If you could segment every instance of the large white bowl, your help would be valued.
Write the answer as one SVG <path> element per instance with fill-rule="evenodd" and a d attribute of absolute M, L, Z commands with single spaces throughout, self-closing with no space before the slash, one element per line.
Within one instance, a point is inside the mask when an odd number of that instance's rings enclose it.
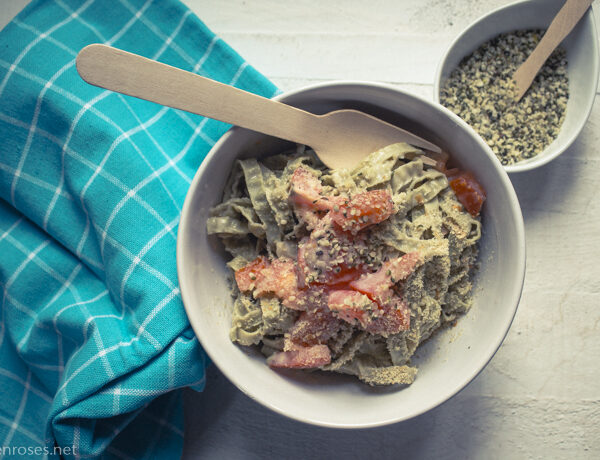
<path fill-rule="evenodd" d="M 592 108 L 597 89 L 600 64 L 599 59 L 598 42 L 593 12 L 591 7 L 561 45 L 566 51 L 568 64 L 569 94 L 565 119 L 558 136 L 547 148 L 535 157 L 510 165 L 505 166 L 505 170 L 510 173 L 526 171 L 544 165 L 564 152 L 574 141 L 582 129 L 588 118 Z M 462 59 L 477 49 L 480 45 L 502 33 L 528 29 L 546 29 L 563 4 L 565 0 L 525 0 L 501 7 L 481 17 L 466 28 L 448 47 L 438 67 L 434 82 L 434 100 L 439 103 L 441 90 L 446 80 Z"/>
<path fill-rule="evenodd" d="M 206 223 L 210 207 L 220 202 L 224 185 L 236 158 L 274 154 L 291 147 L 289 143 L 236 127 L 225 134 L 213 148 L 199 169 L 191 185 L 183 209 L 178 233 L 177 256 L 178 275 L 185 308 L 192 326 L 202 345 L 214 363 L 239 389 L 255 400 L 279 413 L 304 422 L 330 427 L 355 428 L 378 426 L 408 419 L 439 405 L 466 386 L 487 364 L 501 344 L 510 326 L 520 298 L 525 271 L 525 248 L 523 222 L 517 198 L 507 175 L 489 148 L 463 121 L 446 109 L 386 85 L 355 82 L 340 82 L 317 85 L 283 94 L 278 100 L 318 113 L 344 108 L 357 108 L 411 130 L 443 147 L 465 168 L 471 170 L 487 190 L 488 197 L 483 209 L 484 236 L 481 242 L 481 267 L 477 276 L 473 309 L 453 328 L 445 329 L 420 348 L 414 361 L 420 367 L 416 381 L 407 388 L 371 388 L 353 377 L 321 372 L 275 372 L 267 366 L 264 358 L 257 350 L 230 343 L 229 336 L 232 301 L 227 282 L 226 256 L 218 239 L 206 234 Z"/>

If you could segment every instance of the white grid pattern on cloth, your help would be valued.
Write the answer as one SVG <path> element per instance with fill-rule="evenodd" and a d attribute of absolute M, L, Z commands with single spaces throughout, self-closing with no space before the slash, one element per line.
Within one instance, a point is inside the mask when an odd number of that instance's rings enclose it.
<path fill-rule="evenodd" d="M 43 227 L 45 229 L 58 195 L 61 191 L 64 181 L 64 155 L 70 141 L 71 137 L 78 122 L 88 109 L 96 103 L 112 93 L 111 91 L 104 91 L 83 106 L 74 119 L 70 126 L 66 141 L 64 142 L 62 150 L 62 164 L 61 177 L 59 185 L 44 218 Z M 103 36 L 94 28 L 80 18 L 79 19 L 89 27 L 104 41 L 108 44 L 111 44 L 122 34 L 120 33 L 130 27 L 139 16 L 137 13 L 111 40 L 105 40 Z M 184 14 L 180 23 L 170 38 L 169 43 L 166 42 L 156 54 L 153 59 L 157 59 L 167 47 L 181 27 L 185 19 L 192 12 L 188 9 Z M 83 249 L 89 230 L 89 216 L 84 231 L 76 250 L 76 254 L 80 255 Z M 147 124 L 140 122 L 137 116 L 123 98 L 121 98 L 130 111 L 134 114 L 144 131 L 148 133 L 147 128 Z M 161 180 L 162 185 L 167 192 L 174 204 L 178 206 L 168 189 Z M 149 0 L 140 10 L 141 14 L 150 4 Z M 81 197 L 82 208 L 85 209 L 83 195 L 85 195 L 85 187 Z M 150 164 L 143 155 L 140 149 L 137 149 L 139 154 L 143 157 L 144 161 L 150 166 Z M 73 51 L 65 47 L 73 55 L 77 54 Z M 65 4 L 61 5 L 66 8 Z"/>
<path fill-rule="evenodd" d="M 158 396 L 164 394 L 164 390 L 157 389 L 159 390 L 136 388 L 129 388 L 131 389 L 118 388 L 118 391 L 115 387 L 110 389 L 100 391 L 101 394 L 112 395 L 116 394 L 126 396 Z M 190 383 L 190 385 L 196 385 L 201 383 L 205 380 L 203 379 Z"/>
<path fill-rule="evenodd" d="M 122 207 L 129 198 L 131 193 L 135 193 L 156 177 L 160 178 L 160 174 L 174 166 L 184 155 L 193 144 L 195 137 L 199 135 L 211 146 L 215 144 L 215 140 L 209 138 L 206 134 L 201 131 L 208 119 L 203 119 L 200 125 L 196 128 L 192 137 L 183 150 L 178 154 L 158 171 L 153 172 L 153 174 L 142 181 L 119 202 L 108 219 L 102 235 L 107 234 L 110 225 Z M 173 44 L 173 49 L 177 52 L 177 47 L 173 43 L 173 39 L 180 30 L 189 14 L 189 9 L 183 16 L 172 34 L 164 40 L 165 46 L 162 47 L 153 58 L 156 59 L 160 56 L 166 47 Z M 194 66 L 194 69 L 208 58 L 217 40 L 215 35 L 202 57 Z M 240 66 L 229 84 L 234 86 L 248 64 L 244 61 Z M 161 38 L 166 37 L 152 23 L 147 20 L 141 18 L 139 19 Z M 179 52 L 180 56 L 183 57 L 190 65 L 194 63 L 187 54 Z M 104 255 L 104 249 L 105 239 L 101 237 L 101 255 Z M 146 122 L 140 124 L 148 134 Z M 120 2 L 126 6 L 131 10 L 130 5 L 125 1 Z M 165 185 L 165 189 L 172 199 L 172 196 Z M 123 100 L 126 106 L 130 109 L 130 106 Z M 84 187 L 82 198 L 85 193 L 86 188 Z M 177 210 L 181 208 L 176 204 Z M 150 138 L 154 143 L 154 138 Z M 165 151 L 160 149 L 161 153 Z M 105 158 L 109 156 L 108 152 Z M 83 244 L 80 242 L 79 247 Z"/>
<path fill-rule="evenodd" d="M 13 19 L 13 23 L 22 28 L 37 35 L 40 40 L 45 40 L 51 43 L 74 57 L 75 57 L 77 53 L 63 43 L 55 39 L 51 36 L 45 33 L 40 31 L 34 27 L 25 23 L 21 22 L 18 18 Z"/>
<path fill-rule="evenodd" d="M 153 337 L 148 334 L 144 327 L 140 329 L 144 335 L 148 338 L 151 343 L 156 347 L 160 346 L 160 344 Z M 131 194 L 132 190 L 128 190 L 126 196 L 129 197 L 134 197 L 138 195 L 136 195 L 132 193 Z M 100 170 L 97 168 L 94 169 L 100 173 L 98 174 L 104 174 L 106 177 L 106 173 L 103 171 L 105 170 Z M 101 232 L 103 236 L 103 241 L 105 238 L 106 232 L 102 229 Z M 166 280 L 166 279 L 161 273 L 161 276 L 159 276 L 159 279 Z M 170 228 L 169 224 L 165 223 L 164 228 Z M 182 157 L 184 152 L 185 154 L 186 149 L 184 149 L 181 153 L 180 151 L 180 153 Z M 89 162 L 88 166 L 93 167 L 93 163 Z M 8 117 L 4 116 L 5 120 L 7 121 L 11 122 L 13 120 L 6 120 Z M 83 160 L 84 160 L 82 156 L 76 159 Z M 155 275 L 160 273 L 158 271 L 154 271 Z M 108 180 L 112 179 L 112 178 L 109 174 Z M 118 181 L 115 177 L 114 179 L 115 182 Z M 136 261 L 135 257 L 131 260 Z M 37 129 L 38 132 L 43 131 L 38 129 Z M 56 139 L 56 142 L 57 140 L 60 144 L 60 140 Z M 123 184 L 122 188 L 126 188 Z M 111 243 L 116 243 L 116 240 Z M 189 146 L 192 143 L 188 143 Z M 70 149 L 66 149 L 67 152 Z M 70 153 L 75 153 L 71 151 Z M 139 337 L 139 335 L 135 337 Z M 199 132 L 199 130 L 196 131 Z M 124 249 L 123 246 L 122 249 Z"/>
<path fill-rule="evenodd" d="M 140 131 L 144 131 L 144 125 L 146 128 L 157 122 L 169 110 L 166 108 L 162 108 L 151 118 L 142 125 L 138 125 L 123 133 L 115 140 L 99 164 L 95 167 L 94 172 L 87 182 L 84 186 L 80 194 L 80 201 L 83 209 L 86 210 L 85 203 L 85 195 L 87 191 L 92 184 L 95 178 L 104 171 L 104 167 L 114 149 L 125 139 L 130 140 L 132 135 Z M 161 225 L 166 226 L 167 224 L 157 211 L 141 198 L 139 199 L 145 202 L 149 212 L 159 221 Z M 139 190 L 139 184 L 133 189 L 128 189 L 125 196 L 134 198 L 138 196 L 136 192 Z M 104 247 L 105 241 L 103 235 L 107 234 L 104 230 L 101 235 L 100 256 L 104 258 Z M 136 148 L 142 158 L 144 156 L 138 148 Z M 175 239 L 176 235 L 171 231 L 171 236 Z M 87 211 L 86 214 L 89 220 L 89 214 Z M 109 222 L 113 221 L 109 216 Z M 112 214 L 116 215 L 114 209 Z"/>
<path fill-rule="evenodd" d="M 108 92 L 104 92 L 95 97 L 81 108 L 72 121 L 61 151 L 61 174 L 58 187 L 55 187 L 54 194 L 46 211 L 42 224 L 42 228 L 47 231 L 47 227 L 50 217 L 64 186 L 65 176 L 64 166 L 65 162 L 65 154 L 68 147 L 76 126 L 80 120 L 88 110 L 92 106 L 96 103 L 101 100 L 109 94 Z M 34 125 L 32 122 L 32 129 L 34 129 Z"/>
<path fill-rule="evenodd" d="M 59 184 L 45 215 L 43 223 L 44 230 L 47 230 L 47 224 L 55 205 L 58 194 L 63 188 L 65 179 L 64 170 L 64 159 L 65 151 L 69 144 L 76 127 L 79 121 L 90 108 L 99 101 L 113 93 L 109 91 L 105 91 L 95 97 L 89 102 L 85 103 L 72 121 L 63 146 L 61 154 L 61 175 L 59 180 Z M 105 43 L 111 45 L 115 42 L 134 24 L 138 17 L 137 13 L 112 37 Z M 148 0 L 139 11 L 141 15 L 150 5 L 153 0 Z M 75 65 L 75 58 L 64 67 L 71 67 Z M 102 36 L 98 31 L 98 36 Z M 81 200 L 83 205 L 83 196 Z M 36 124 L 32 121 L 32 125 Z"/>
<path fill-rule="evenodd" d="M 203 118 L 200 123 L 196 124 L 191 120 L 187 113 L 179 110 L 175 110 L 175 112 L 181 120 L 182 119 L 190 128 L 194 129 L 193 138 L 194 140 L 199 135 L 203 141 L 212 146 L 217 142 L 209 136 L 203 131 L 202 131 L 204 127 L 210 119 L 208 118 Z M 187 151 L 191 145 L 192 137 L 181 153 L 177 154 L 176 158 L 182 156 L 183 151 Z"/>
<path fill-rule="evenodd" d="M 61 75 L 74 65 L 75 60 L 73 60 L 58 70 L 44 86 L 37 99 L 32 122 L 26 143 L 18 164 L 11 187 L 10 196 L 12 204 L 15 205 L 15 190 L 30 149 L 40 112 L 42 102 L 47 91 Z M 66 19 L 52 28 L 47 33 L 42 33 L 24 49 L 15 62 L 9 68 L 14 69 L 18 64 L 37 43 L 47 37 L 52 31 L 57 29 L 71 20 L 92 4 L 94 0 L 88 0 L 85 4 L 80 7 L 77 12 L 72 14 Z M 9 70 L 0 86 L 0 95 L 1 95 L 12 73 Z M 46 230 L 47 219 L 45 218 L 43 228 Z"/>
<path fill-rule="evenodd" d="M 220 39 L 216 34 L 212 39 L 207 48 L 205 52 L 198 62 L 194 65 L 193 70 L 194 73 L 197 73 L 208 58 L 212 52 L 213 49 L 216 44 Z"/>
<path fill-rule="evenodd" d="M 26 436 L 35 442 L 41 445 L 45 443 L 36 435 L 30 431 L 24 428 L 19 425 L 17 425 L 15 429 L 18 432 Z M 1 423 L 9 427 L 13 427 L 14 420 L 12 420 L 0 415 L 0 423 Z"/>
<path fill-rule="evenodd" d="M 32 251 L 27 251 L 25 254 L 27 257 L 17 268 L 5 283 L 3 283 L 3 296 L 2 309 L 4 312 L 5 306 L 5 300 L 11 297 L 8 291 L 13 283 L 14 283 L 20 274 L 31 261 L 35 259 L 36 255 L 51 242 L 48 238 Z M 26 306 L 20 303 L 21 302 L 15 303 L 13 298 L 13 302 L 18 309 L 25 313 L 33 319 L 36 319 L 36 313 Z M 4 236 L 10 242 L 12 238 L 8 232 Z"/>
<path fill-rule="evenodd" d="M 0 367 L 0 375 L 11 379 L 20 384 L 24 386 L 26 382 L 22 378 L 15 374 L 5 369 Z M 48 403 L 52 403 L 52 398 L 45 393 L 41 391 L 33 386 L 31 386 L 30 389 L 31 393 L 32 393 L 39 397 Z"/>
<path fill-rule="evenodd" d="M 27 45 L 22 51 L 11 66 L 8 67 L 8 71 L 0 84 L 0 96 L 1 96 L 5 88 L 12 73 L 27 54 L 35 45 L 46 38 L 46 36 L 65 25 L 90 6 L 95 0 L 87 0 L 79 9 L 63 20 L 53 26 L 45 32 L 41 34 L 34 40 Z"/>
<path fill-rule="evenodd" d="M 66 387 L 73 379 L 77 375 L 98 359 L 106 356 L 122 347 L 129 347 L 134 342 L 139 340 L 140 335 L 148 333 L 144 328 L 140 327 L 135 337 L 126 342 L 121 341 L 109 347 L 103 348 L 96 354 L 88 359 L 88 360 L 79 367 L 70 373 L 70 374 L 60 386 L 57 391 L 57 394 L 62 393 L 63 399 L 65 403 L 69 401 L 66 394 Z M 167 303 L 167 299 L 169 301 L 179 294 L 179 288 L 176 287 L 164 298 L 160 301 L 155 309 Z"/>
<path fill-rule="evenodd" d="M 101 40 L 104 41 L 104 38 L 97 29 L 86 21 L 76 12 L 67 5 L 61 0 L 54 0 L 56 4 L 57 4 L 70 15 L 74 14 L 75 19 L 81 24 L 87 28 L 93 33 Z"/>
<path fill-rule="evenodd" d="M 99 174 L 126 193 L 132 191 L 117 178 L 95 164 L 70 149 L 65 150 L 74 158 L 93 169 L 97 176 Z M 167 224 L 157 211 L 137 194 L 131 196 L 150 213 L 163 226 Z M 86 103 L 72 93 L 54 85 L 50 89 L 62 94 L 70 100 L 83 106 Z M 44 80 L 32 74 L 17 67 L 14 71 L 31 80 L 40 83 L 44 82 Z M 95 113 L 100 118 L 122 132 L 124 131 L 110 119 L 100 112 L 91 107 L 90 111 Z M 58 145 L 63 146 L 61 140 L 38 128 L 36 132 L 50 139 L 55 139 Z M 11 66 L 0 58 L 0 66 L 8 68 Z M 10 117 L 5 116 L 4 119 L 10 123 Z M 136 150 L 140 150 L 133 142 L 132 145 Z M 124 136 L 129 140 L 131 140 L 129 136 Z M 25 125 L 22 121 L 19 125 Z"/>
<path fill-rule="evenodd" d="M 160 57 L 169 46 L 180 31 L 184 24 L 186 19 L 192 14 L 191 10 L 186 10 L 176 27 L 170 36 L 166 39 L 161 47 L 156 54 L 152 56 L 152 59 L 158 60 Z"/>
<path fill-rule="evenodd" d="M 132 199 L 148 212 L 161 228 L 135 255 L 110 235 L 109 228 L 114 218 L 110 219 L 103 228 L 94 222 L 93 227 L 101 236 L 103 249 L 106 242 L 116 248 L 130 260 L 126 276 L 121 285 L 121 304 L 125 304 L 124 293 L 127 280 L 138 266 L 171 289 L 151 310 L 142 323 L 137 325 L 137 334 L 131 340 L 105 346 L 100 337 L 94 337 L 98 352 L 71 372 L 61 384 L 57 394 L 62 392 L 63 400 L 68 401 L 67 390 L 72 379 L 95 360 L 105 358 L 112 352 L 129 346 L 143 336 L 158 349 L 162 348 L 160 343 L 146 330 L 165 306 L 180 295 L 178 287 L 157 269 L 142 259 L 159 240 L 169 234 L 176 238 L 173 229 L 177 226 L 178 217 L 167 223 L 156 210 L 138 194 L 141 187 L 130 188 L 116 177 L 103 170 L 99 171 L 96 165 L 70 147 L 70 140 L 78 122 L 88 112 L 124 134 L 124 139 L 143 157 L 142 152 L 130 137 L 136 132 L 144 132 L 154 145 L 160 145 L 148 130 L 148 122 L 142 123 L 129 105 L 125 103 L 142 128 L 135 132 L 125 131 L 93 106 L 105 96 L 99 95 L 87 103 L 68 90 L 57 85 L 56 80 L 73 65 L 74 60 L 64 66 L 47 81 L 18 66 L 22 59 L 36 44 L 44 40 L 72 55 L 74 51 L 49 35 L 63 25 L 75 19 L 102 39 L 100 32 L 80 16 L 95 0 L 88 0 L 74 12 L 60 0 L 54 0 L 70 15 L 44 33 L 18 20 L 17 26 L 34 33 L 35 37 L 12 64 L 0 59 L 0 66 L 8 70 L 0 86 L 0 93 L 4 90 L 11 75 L 16 74 L 42 86 L 42 90 L 38 95 L 32 121 L 27 123 L 0 112 L 0 120 L 28 131 L 26 146 L 15 169 L 0 162 L 0 169 L 12 175 L 11 198 L 14 205 L 18 182 L 22 180 L 54 193 L 42 223 L 45 231 L 60 197 L 71 201 L 75 198 L 64 188 L 64 161 L 66 155 L 93 171 L 93 178 L 103 177 L 123 192 L 125 200 Z M 83 333 L 86 337 L 89 325 L 101 318 L 123 318 L 123 316 L 108 314 L 90 315 L 86 305 L 109 295 L 107 289 L 90 299 L 83 299 L 73 283 L 84 266 L 79 263 L 65 276 L 50 267 L 38 255 L 44 247 L 42 242 L 33 252 L 28 252 L 24 265 L 32 261 L 62 285 L 42 309 L 50 307 L 68 290 L 76 301 L 61 308 L 52 318 L 57 338 L 62 340 L 58 325 L 59 316 L 69 308 L 78 307 L 85 313 L 86 320 L 83 326 Z M 58 186 L 32 176 L 23 170 L 34 135 L 40 135 L 61 147 L 61 176 Z M 49 91 L 55 93 L 82 107 L 71 124 L 66 141 L 37 126 L 42 101 Z M 200 59 L 196 61 L 174 41 L 191 12 L 185 12 L 170 35 L 166 35 L 142 13 L 153 2 L 149 0 L 137 12 L 127 0 L 119 0 L 133 15 L 124 28 L 139 20 L 164 42 L 154 57 L 159 58 L 169 46 L 196 71 L 200 69 L 219 40 L 215 35 Z M 203 130 L 207 118 L 196 125 L 184 114 L 176 112 L 193 130 L 192 137 L 172 160 L 163 149 L 158 149 L 168 162 L 144 179 L 142 187 L 157 178 L 164 190 L 169 191 L 160 176 L 166 171 L 173 168 L 188 184 L 192 180 L 177 166 L 177 162 L 186 154 L 198 137 L 212 146 L 215 142 Z M 47 402 L 52 401 L 48 396 L 29 385 L 31 370 L 26 381 L 0 367 L 0 374 L 24 385 L 25 390 L 18 413 L 12 421 L 1 417 L 0 422 L 11 427 L 8 438 L 19 432 L 41 444 L 39 437 L 19 425 L 29 392 L 37 394 Z M 176 351 L 174 346 L 168 350 L 168 388 L 175 386 Z M 165 427 L 181 437 L 183 433 L 166 419 L 150 414 L 143 415 L 157 423 L 157 434 Z M 28 308 L 7 292 L 19 275 L 18 271 L 4 285 L 4 301 L 8 301 L 18 309 L 24 310 Z M 82 254 L 85 242 L 77 245 L 78 256 L 88 265 L 104 271 L 103 263 L 91 259 L 89 254 Z M 26 248 L 10 237 L 10 233 L 22 221 L 22 217 L 0 235 L 0 241 L 5 239 L 21 251 Z M 64 365 L 61 341 L 57 366 L 38 363 L 27 363 L 34 367 L 63 371 Z M 135 394 L 132 389 L 115 387 L 115 403 L 118 411 L 122 394 Z M 131 458 L 112 445 L 109 438 L 104 445 L 112 454 L 122 458 Z M 72 434 L 76 454 L 81 438 L 81 426 L 76 424 Z M 244 61 L 238 68 L 229 84 L 235 85 L 247 66 Z M 34 328 L 47 326 L 35 321 L 25 337 L 20 340 L 18 350 L 24 345 Z M 147 395 L 163 394 L 165 390 L 147 390 Z M 170 194 L 175 210 L 181 211 L 177 201 Z M 117 39 L 124 35 L 123 29 L 112 38 Z M 204 382 L 204 378 L 189 385 L 197 385 Z M 2 321 L 1 346 L 4 332 L 4 321 Z M 108 363 L 107 376 L 111 376 L 110 364 Z M 83 193 L 80 200 L 84 205 Z M 136 323 L 135 314 L 131 319 Z M 176 343 L 183 340 L 177 337 Z"/>
<path fill-rule="evenodd" d="M 10 297 L 8 290 L 10 286 L 29 262 L 32 261 L 40 268 L 54 279 L 61 284 L 61 289 L 64 285 L 70 291 L 76 300 L 82 307 L 83 312 L 87 317 L 91 316 L 85 305 L 81 303 L 81 298 L 77 289 L 73 287 L 71 277 L 65 278 L 36 255 L 51 242 L 47 239 L 31 252 L 17 240 L 8 234 L 6 240 L 23 253 L 27 257 L 4 286 L 5 298 Z M 114 372 L 105 356 L 102 356 L 102 361 L 108 375 L 112 378 L 114 377 Z M 93 337 L 99 349 L 104 349 L 104 344 L 97 329 L 95 329 Z M 26 342 L 22 340 L 17 345 L 17 350 L 20 351 Z M 73 270 L 76 275 L 83 265 L 77 264 Z M 37 317 L 30 309 L 26 309 L 30 312 L 35 325 Z M 62 335 L 59 331 L 58 339 L 61 343 L 60 347 L 62 350 Z M 63 364 L 59 361 L 57 368 L 62 370 Z M 12 298 L 11 303 L 15 304 L 16 299 Z M 58 331 L 56 327 L 56 322 L 54 322 L 56 331 Z M 42 310 L 48 307 L 46 304 Z M 30 328 L 28 334 L 32 333 Z"/>
<path fill-rule="evenodd" d="M 139 16 L 140 21 L 145 25 L 159 38 L 164 42 L 168 41 L 169 37 L 160 31 L 160 29 L 154 24 L 150 20 L 143 16 Z M 193 67 L 194 61 L 181 47 L 171 40 L 168 45 L 182 58 L 191 66 Z M 129 10 L 133 14 L 137 16 L 137 13 L 135 13 L 135 8 L 126 0 L 119 0 L 119 2 Z"/>
<path fill-rule="evenodd" d="M 50 307 L 63 293 L 67 289 L 71 290 L 71 286 L 73 281 L 83 266 L 81 263 L 77 264 L 68 278 L 61 286 L 55 294 L 50 300 L 42 309 L 42 311 Z M 63 343 L 62 334 L 54 323 L 54 329 L 57 335 L 57 350 L 58 368 L 60 369 L 58 377 L 60 380 L 60 373 L 64 368 Z M 34 320 L 31 326 L 23 336 L 21 340 L 17 344 L 17 350 L 21 350 L 29 338 L 35 326 L 39 327 L 38 322 L 40 312 Z"/>
<path fill-rule="evenodd" d="M 131 262 L 135 262 L 147 272 L 159 281 L 160 281 L 168 288 L 172 290 L 176 289 L 177 286 L 166 276 L 161 272 L 147 263 L 143 260 L 137 260 L 135 254 L 109 235 L 105 234 L 104 236 L 109 243 L 123 255 L 128 258 Z M 103 232 L 103 229 L 96 225 L 95 225 L 98 232 Z"/>
<path fill-rule="evenodd" d="M 156 140 L 150 131 L 144 126 L 144 132 L 148 137 L 156 148 L 161 154 L 170 167 L 177 172 L 179 176 L 190 185 L 193 179 L 178 167 L 176 157 L 172 158 L 167 154 L 162 146 Z M 119 95 L 123 104 L 124 104 L 132 115 L 140 125 L 143 124 L 136 112 L 131 107 L 131 106 L 123 96 Z M 169 191 L 169 196 L 171 200 L 177 208 L 178 210 L 182 210 L 180 204 L 175 200 Z M 164 188 L 168 191 L 168 186 Z M 173 112 L 177 112 L 174 109 Z"/>
<path fill-rule="evenodd" d="M 184 432 L 162 417 L 157 416 L 144 410 L 146 408 L 152 403 L 148 401 L 138 409 L 144 417 L 154 422 L 162 424 L 172 432 L 183 438 Z M 193 342 L 197 342 L 197 337 L 193 336 L 192 338 L 186 339 L 182 337 L 178 337 L 175 341 L 175 343 L 184 343 L 188 344 Z M 108 438 L 98 446 L 97 451 L 100 452 L 106 448 L 113 453 L 108 446 L 111 440 L 112 439 Z M 118 395 L 119 398 L 123 393 L 120 388 L 119 391 L 104 390 L 100 392 L 109 395 Z M 204 384 L 206 380 L 206 374 L 201 379 L 188 385 L 192 386 L 202 384 Z M 97 453 L 92 453 L 88 455 L 79 455 L 78 458 L 93 458 L 97 456 Z M 122 428 L 121 426 L 113 427 L 113 435 L 115 436 L 119 434 Z M 77 434 L 74 438 L 79 436 L 80 424 L 78 423 L 75 428 Z M 164 393 L 164 391 L 160 393 L 147 395 L 150 396 L 158 396 Z M 169 365 L 169 372 L 173 371 L 175 369 L 171 369 L 171 365 Z M 132 396 L 143 396 L 143 393 L 141 393 Z M 123 458 L 128 458 L 123 452 Z"/>
<path fill-rule="evenodd" d="M 178 216 L 170 222 L 167 227 L 165 227 L 157 234 L 152 238 L 148 242 L 134 257 L 126 271 L 121 283 L 120 294 L 120 300 L 122 305 L 126 305 L 124 297 L 125 293 L 125 288 L 127 281 L 139 263 L 146 254 L 165 234 L 173 229 L 179 223 L 179 216 Z"/>
<path fill-rule="evenodd" d="M 2 445 L 6 446 L 10 445 L 10 443 L 15 432 L 19 426 L 19 423 L 23 415 L 27 400 L 30 391 L 31 385 L 31 380 L 32 374 L 30 369 L 27 374 L 25 382 L 23 386 L 24 390 L 16 415 L 11 424 L 10 429 L 2 444 Z"/>
<path fill-rule="evenodd" d="M 36 177 L 24 172 L 19 172 L 15 169 L 7 165 L 0 163 L 0 170 L 10 173 L 14 175 L 19 175 L 19 178 L 27 181 L 41 188 L 43 188 L 49 191 L 57 191 L 56 187 Z M 68 200 L 73 202 L 73 197 L 66 191 L 61 191 L 59 195 Z"/>
<path fill-rule="evenodd" d="M 40 314 L 56 302 L 61 295 L 68 289 L 70 288 L 72 282 L 75 277 L 79 272 L 82 267 L 82 264 L 77 264 L 75 268 L 72 272 L 68 279 L 63 283 L 53 296 L 47 303 L 39 312 L 31 326 L 22 337 L 21 339 L 17 344 L 17 350 L 21 350 L 25 343 L 29 338 L 32 331 L 37 325 L 38 319 Z M 59 357 L 59 366 L 63 366 L 62 359 L 62 344 L 59 348 L 58 359 Z"/>
<path fill-rule="evenodd" d="M 44 85 L 43 89 L 38 95 L 34 112 L 33 118 L 30 124 L 30 128 L 24 148 L 19 159 L 19 162 L 11 185 L 10 196 L 11 202 L 15 207 L 15 193 L 18 181 L 22 170 L 25 164 L 33 139 L 36 129 L 42 103 L 47 90 L 52 87 L 55 81 L 68 70 L 72 67 L 75 61 L 73 60 L 68 64 L 60 68 Z M 47 230 L 45 226 L 43 230 Z"/>

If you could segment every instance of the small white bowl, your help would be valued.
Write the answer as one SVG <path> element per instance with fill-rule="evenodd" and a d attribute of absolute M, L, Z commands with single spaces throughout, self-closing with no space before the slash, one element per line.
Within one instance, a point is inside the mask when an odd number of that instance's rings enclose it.
<path fill-rule="evenodd" d="M 420 368 L 416 381 L 407 388 L 372 388 L 350 376 L 319 372 L 278 372 L 271 370 L 258 350 L 233 344 L 229 338 L 232 301 L 227 281 L 226 255 L 219 240 L 206 234 L 206 222 L 211 207 L 220 202 L 223 188 L 236 158 L 253 156 L 261 157 L 291 148 L 292 144 L 235 126 L 219 140 L 197 171 L 185 201 L 178 230 L 177 267 L 182 296 L 190 322 L 203 347 L 215 364 L 241 391 L 272 410 L 297 420 L 326 427 L 359 428 L 378 426 L 409 419 L 442 403 L 466 386 L 487 364 L 501 344 L 508 331 L 518 305 L 524 280 L 525 250 L 523 219 L 516 195 L 507 175 L 489 148 L 466 123 L 447 109 L 386 85 L 356 82 L 339 82 L 316 85 L 281 95 L 277 99 L 316 113 L 322 113 L 343 108 L 357 108 L 398 125 L 436 143 L 452 154 L 457 163 L 474 173 L 487 191 L 488 197 L 483 209 L 483 236 L 480 247 L 480 268 L 475 281 L 474 304 L 471 310 L 457 322 L 456 327 L 444 329 L 421 347 L 413 361 Z"/>
<path fill-rule="evenodd" d="M 599 70 L 599 54 L 595 22 L 591 7 L 562 44 L 566 52 L 568 64 L 569 94 L 565 119 L 558 136 L 550 145 L 536 156 L 512 165 L 505 166 L 505 170 L 510 173 L 526 171 L 544 165 L 561 154 L 573 143 L 589 117 L 597 90 Z M 489 40 L 501 34 L 518 30 L 535 29 L 546 29 L 560 8 L 564 4 L 564 0 L 527 0 L 511 4 L 497 9 L 481 17 L 466 28 L 451 44 L 445 53 L 437 69 L 434 84 L 434 100 L 439 103 L 441 89 L 452 71 L 456 68 L 461 60 Z"/>

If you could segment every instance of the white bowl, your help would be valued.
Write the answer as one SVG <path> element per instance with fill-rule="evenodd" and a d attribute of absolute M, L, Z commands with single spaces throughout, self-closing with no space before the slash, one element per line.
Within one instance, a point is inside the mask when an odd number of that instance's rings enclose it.
<path fill-rule="evenodd" d="M 277 99 L 319 114 L 343 108 L 357 108 L 413 131 L 449 151 L 457 162 L 474 173 L 487 191 L 488 197 L 482 212 L 484 229 L 480 255 L 481 268 L 477 274 L 473 308 L 459 320 L 456 327 L 443 330 L 420 348 L 414 360 L 419 369 L 416 381 L 407 388 L 371 388 L 354 377 L 320 372 L 278 372 L 271 370 L 258 350 L 233 344 L 229 338 L 232 302 L 227 282 L 226 256 L 218 239 L 206 234 L 206 223 L 210 207 L 220 202 L 224 185 L 236 158 L 278 153 L 291 147 L 289 143 L 236 127 L 232 129 L 218 141 L 200 167 L 190 187 L 183 209 L 178 233 L 177 258 L 178 275 L 185 308 L 192 326 L 202 345 L 214 363 L 239 389 L 260 403 L 286 416 L 305 422 L 328 427 L 355 428 L 378 426 L 409 419 L 439 405 L 466 386 L 486 365 L 499 347 L 509 329 L 519 301 L 524 280 L 525 250 L 523 221 L 517 197 L 507 175 L 489 148 L 466 123 L 446 109 L 386 85 L 355 82 L 338 82 L 317 85 L 286 93 Z"/>
<path fill-rule="evenodd" d="M 510 165 L 505 166 L 505 170 L 510 173 L 526 171 L 544 165 L 561 154 L 573 143 L 589 117 L 597 90 L 599 67 L 599 57 L 597 36 L 593 12 L 591 7 L 562 44 L 567 54 L 569 86 L 569 96 L 565 119 L 558 136 L 547 148 L 535 157 Z M 526 0 L 499 8 L 481 17 L 466 28 L 451 44 L 445 53 L 437 69 L 434 84 L 434 101 L 439 102 L 440 92 L 446 80 L 462 59 L 477 49 L 480 45 L 502 33 L 528 29 L 546 29 L 560 8 L 564 4 L 564 0 Z"/>

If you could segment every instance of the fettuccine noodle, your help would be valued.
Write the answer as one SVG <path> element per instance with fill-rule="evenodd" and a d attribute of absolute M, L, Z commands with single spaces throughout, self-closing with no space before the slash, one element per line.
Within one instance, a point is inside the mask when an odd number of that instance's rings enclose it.
<path fill-rule="evenodd" d="M 450 187 L 445 174 L 430 166 L 422 151 L 401 142 L 373 153 L 353 170 L 328 170 L 311 150 L 301 147 L 294 151 L 258 160 L 252 158 L 237 161 L 225 189 L 222 203 L 214 207 L 207 222 L 208 233 L 219 236 L 231 257 L 228 266 L 234 271 L 241 269 L 260 256 L 296 260 L 299 242 L 310 233 L 307 222 L 296 214 L 290 199 L 291 178 L 296 168 L 301 167 L 320 180 L 324 193 L 350 195 L 366 190 L 388 190 L 396 210 L 389 218 L 364 230 L 371 259 L 379 262 L 418 252 L 423 262 L 400 285 L 402 298 L 410 310 L 410 327 L 386 337 L 345 322 L 327 342 L 332 361 L 318 368 L 322 370 L 355 375 L 368 384 L 411 384 L 415 378 L 417 370 L 410 361 L 418 346 L 442 326 L 454 321 L 469 309 L 472 301 L 472 277 L 478 253 L 477 243 L 481 236 L 481 220 L 467 213 Z M 254 297 L 251 292 L 241 292 L 233 281 L 232 292 L 234 299 L 230 337 L 233 341 L 245 346 L 258 345 L 267 357 L 284 350 L 285 335 L 297 319 L 300 312 L 285 306 L 277 296 Z"/>

